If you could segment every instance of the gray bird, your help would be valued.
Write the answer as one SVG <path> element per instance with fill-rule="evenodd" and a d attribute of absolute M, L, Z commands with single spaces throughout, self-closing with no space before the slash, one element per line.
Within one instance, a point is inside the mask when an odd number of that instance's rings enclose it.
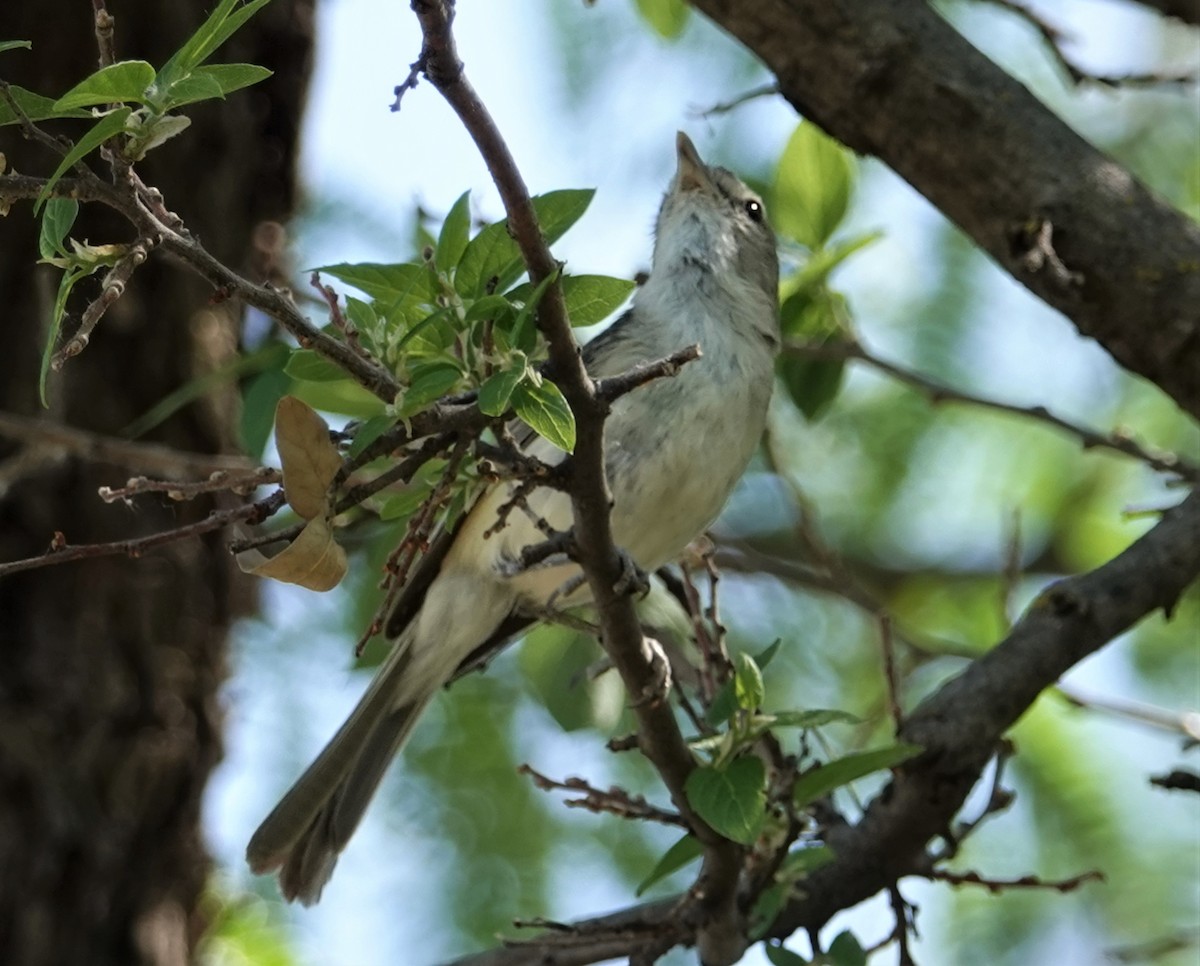
<path fill-rule="evenodd" d="M 677 168 L 658 213 L 651 273 L 635 295 L 631 310 L 583 350 L 587 371 L 594 377 L 614 376 L 698 342 L 703 354 L 673 377 L 656 380 L 616 400 L 605 426 L 606 473 L 613 496 L 612 525 L 615 542 L 646 572 L 673 559 L 715 519 L 755 450 L 764 427 L 779 344 L 777 247 L 760 198 L 725 168 L 705 166 L 687 135 L 677 134 Z M 437 538 L 398 600 L 385 629 L 394 646 L 352 714 L 259 827 L 247 847 L 247 862 L 257 874 L 277 870 L 285 898 L 315 904 L 386 770 L 433 697 L 473 655 L 490 650 L 528 626 L 551 603 L 570 606 L 588 601 L 586 583 L 556 598 L 580 571 L 566 560 L 522 571 L 517 564 L 523 549 L 545 540 L 534 521 L 538 516 L 560 531 L 572 526 L 569 496 L 553 488 L 537 488 L 526 500 L 534 517 L 514 510 L 501 531 L 486 537 L 516 484 L 499 482 L 483 493 L 454 529 Z M 549 463 L 559 462 L 565 454 L 540 438 L 530 437 L 526 451 Z"/>

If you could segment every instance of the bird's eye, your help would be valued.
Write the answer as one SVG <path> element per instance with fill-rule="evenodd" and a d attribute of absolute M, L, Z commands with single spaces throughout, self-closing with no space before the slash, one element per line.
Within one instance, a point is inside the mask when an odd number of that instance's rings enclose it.
<path fill-rule="evenodd" d="M 744 208 L 751 220 L 755 222 L 761 222 L 763 219 L 763 207 L 759 201 L 752 199 L 744 201 Z"/>

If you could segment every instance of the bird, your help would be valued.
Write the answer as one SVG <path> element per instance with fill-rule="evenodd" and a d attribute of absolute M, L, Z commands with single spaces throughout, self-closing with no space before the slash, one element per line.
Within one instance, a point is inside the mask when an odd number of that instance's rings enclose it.
<path fill-rule="evenodd" d="M 591 378 L 613 377 L 697 343 L 702 354 L 672 377 L 652 381 L 615 400 L 604 425 L 605 471 L 612 496 L 611 519 L 614 542 L 635 566 L 648 573 L 674 559 L 714 521 L 756 450 L 765 425 L 780 344 L 777 244 L 761 198 L 726 168 L 706 165 L 685 133 L 676 135 L 676 167 L 657 214 L 650 270 L 625 314 L 583 348 L 583 360 Z M 589 596 L 577 565 L 560 557 L 527 569 L 519 566 L 523 551 L 546 540 L 541 524 L 566 532 L 573 520 L 569 495 L 547 485 L 527 494 L 523 511 L 501 512 L 514 496 L 516 481 L 497 481 L 482 493 L 459 521 L 436 537 L 395 602 L 384 628 L 392 647 L 352 714 L 252 835 L 246 861 L 255 873 L 277 872 L 283 897 L 309 905 L 317 902 L 383 776 L 427 706 L 472 655 L 495 648 L 522 633 L 548 607 L 584 604 Z M 525 452 L 550 464 L 567 455 L 530 431 L 523 434 Z"/>

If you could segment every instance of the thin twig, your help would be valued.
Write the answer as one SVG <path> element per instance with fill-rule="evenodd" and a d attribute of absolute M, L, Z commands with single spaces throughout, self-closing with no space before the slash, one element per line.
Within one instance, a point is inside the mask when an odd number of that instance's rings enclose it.
<path fill-rule="evenodd" d="M 78 329 L 51 357 L 50 366 L 56 371 L 61 370 L 68 360 L 80 354 L 88 344 L 92 333 L 104 314 L 121 296 L 134 272 L 146 259 L 157 243 L 155 238 L 141 238 L 131 245 L 126 253 L 122 255 L 104 277 L 101 288 L 101 294 L 88 305 L 83 314 Z"/>
<path fill-rule="evenodd" d="M 0 564 L 0 579 L 15 573 L 73 561 L 110 556 L 140 557 L 153 548 L 184 539 L 220 530 L 236 522 L 242 522 L 253 525 L 259 523 L 280 509 L 284 503 L 282 491 L 277 491 L 262 500 L 225 510 L 211 512 L 207 517 L 192 524 L 139 538 L 107 543 L 70 545 L 61 533 L 57 533 L 48 552 L 40 556 Z"/>
<path fill-rule="evenodd" d="M 622 789 L 614 787 L 606 791 L 597 788 L 581 778 L 568 778 L 562 781 L 556 781 L 537 771 L 527 764 L 522 764 L 518 769 L 518 773 L 528 775 L 539 789 L 546 791 L 558 790 L 582 794 L 582 798 L 566 799 L 563 803 L 568 807 L 583 808 L 596 813 L 609 813 L 625 819 L 650 821 L 686 829 L 687 825 L 678 813 L 652 806 L 641 795 L 633 795 Z"/>
<path fill-rule="evenodd" d="M 164 493 L 169 499 L 177 501 L 189 500 L 202 495 L 227 491 L 246 496 L 259 487 L 282 482 L 282 472 L 272 467 L 260 467 L 246 473 L 234 474 L 223 471 L 214 471 L 207 480 L 186 482 L 167 480 L 154 480 L 143 476 L 129 479 L 123 487 L 100 486 L 98 494 L 107 504 L 119 500 L 128 501 L 136 496 L 148 493 Z"/>
<path fill-rule="evenodd" d="M 868 365 L 921 392 L 933 403 L 954 402 L 967 404 L 1036 420 L 1077 438 L 1085 449 L 1100 448 L 1115 451 L 1140 461 L 1160 472 L 1173 474 L 1190 481 L 1200 481 L 1200 468 L 1174 454 L 1150 451 L 1125 435 L 1114 433 L 1106 435 L 1071 422 L 1055 415 L 1042 406 L 1025 407 L 986 398 L 945 386 L 923 375 L 876 356 L 854 339 L 829 340 L 818 345 L 789 342 L 785 347 L 785 352 L 805 357 L 856 360 Z"/>
<path fill-rule="evenodd" d="M 1175 74 L 1165 74 L 1154 72 L 1119 74 L 1099 74 L 1080 67 L 1066 55 L 1062 47 L 1069 38 L 1066 32 L 1044 18 L 1037 12 L 1016 0 L 988 0 L 993 4 L 1008 10 L 1027 22 L 1042 38 L 1053 59 L 1075 85 L 1090 83 L 1112 88 L 1172 85 L 1184 85 L 1194 83 L 1197 76 L 1192 72 L 1182 72 Z"/>

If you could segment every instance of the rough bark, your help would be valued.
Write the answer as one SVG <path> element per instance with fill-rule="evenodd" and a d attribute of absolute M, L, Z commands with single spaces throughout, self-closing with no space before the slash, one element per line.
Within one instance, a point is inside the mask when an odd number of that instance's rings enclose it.
<path fill-rule="evenodd" d="M 209 866 L 199 826 L 201 792 L 221 752 L 217 690 L 225 674 L 225 638 L 235 607 L 250 603 L 232 575 L 220 540 L 215 539 L 171 546 L 137 560 L 107 559 L 19 574 L 0 582 L 0 947 L 0 961 L 33 966 L 71 963 L 185 965 L 204 924 L 197 907 Z M 211 306 L 205 287 L 161 259 L 153 259 L 138 271 L 124 297 L 107 313 L 87 350 L 52 380 L 51 408 L 41 412 L 36 399 L 38 363 L 55 273 L 32 266 L 37 257 L 36 223 L 20 204 L 0 224 L 0 285 L 5 352 L 0 357 L 0 407 L 100 434 L 114 434 L 192 376 L 229 360 L 240 338 L 236 310 Z M 294 157 L 311 52 L 312 0 L 278 0 L 258 15 L 220 56 L 267 65 L 277 73 L 260 87 L 191 111 L 194 126 L 138 167 L 218 256 L 238 265 L 249 262 L 253 228 L 264 219 L 284 219 L 295 202 Z M 96 463 L 49 446 L 0 440 L 0 560 L 40 554 L 57 529 L 74 541 L 102 541 L 155 531 L 206 514 L 206 503 L 105 505 L 95 495 L 99 484 L 120 484 L 140 468 Z M 3 5 L 0 38 L 32 40 L 34 51 L 10 51 L 0 63 L 0 77 L 46 93 L 61 93 L 98 64 L 89 4 L 75 0 Z M 162 63 L 213 5 L 126 0 L 114 5 L 117 56 Z M 230 396 L 187 408 L 151 433 L 150 438 L 197 454 L 229 451 L 237 409 Z M 12 170 L 47 174 L 58 161 L 8 128 L 0 129 L 0 146 Z M 130 240 L 129 227 L 86 211 L 75 234 L 97 243 Z"/>
<path fill-rule="evenodd" d="M 1097 340 L 1121 365 L 1155 383 L 1193 416 L 1200 410 L 1200 226 L 1153 194 L 1123 167 L 1085 141 L 1020 84 L 973 47 L 922 0 L 693 0 L 694 5 L 748 46 L 776 76 L 783 96 L 801 113 L 854 150 L 880 158 L 916 188 L 1027 288 L 1068 317 L 1081 333 Z"/>

